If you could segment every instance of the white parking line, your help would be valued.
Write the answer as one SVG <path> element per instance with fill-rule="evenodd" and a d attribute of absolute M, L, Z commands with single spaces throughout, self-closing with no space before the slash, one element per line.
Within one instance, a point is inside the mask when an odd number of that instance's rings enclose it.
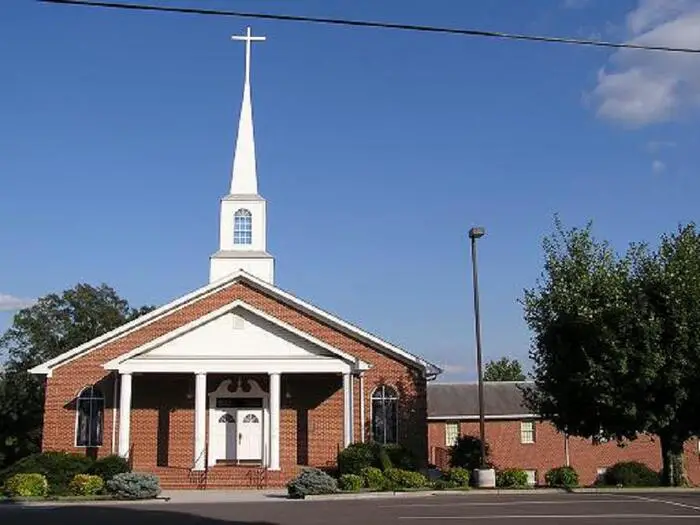
<path fill-rule="evenodd" d="M 632 498 L 644 501 L 665 504 L 679 507 L 693 510 L 700 511 L 700 506 L 696 506 L 682 503 L 673 501 L 665 500 L 660 499 L 641 496 L 630 495 L 629 498 Z"/>
<path fill-rule="evenodd" d="M 433 521 L 442 520 L 506 520 L 525 519 L 534 520 L 557 519 L 555 520 L 570 519 L 588 520 L 595 519 L 662 519 L 666 520 L 675 519 L 688 519 L 699 520 L 697 515 L 640 514 L 615 514 L 549 515 L 546 514 L 542 515 L 491 515 L 469 516 L 407 516 L 399 517 L 400 520 L 429 520 Z"/>
<path fill-rule="evenodd" d="M 539 500 L 511 501 L 501 502 L 493 501 L 485 502 L 463 501 L 451 503 L 410 503 L 402 505 L 383 505 L 379 507 L 383 508 L 434 507 L 459 507 L 463 506 L 468 507 L 475 506 L 497 506 L 495 507 L 508 506 L 539 505 L 559 505 L 564 504 L 569 505 L 583 502 L 590 503 L 629 503 L 629 499 L 616 499 L 610 498 L 600 499 L 587 499 L 583 500 Z"/>

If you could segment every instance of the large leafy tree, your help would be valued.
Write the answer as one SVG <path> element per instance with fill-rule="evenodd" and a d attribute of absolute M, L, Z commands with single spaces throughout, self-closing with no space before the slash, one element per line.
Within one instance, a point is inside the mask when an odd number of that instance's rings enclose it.
<path fill-rule="evenodd" d="M 526 377 L 523 371 L 521 363 L 516 359 L 510 359 L 506 357 L 499 358 L 500 359 L 486 363 L 483 377 L 484 381 L 524 381 Z"/>
<path fill-rule="evenodd" d="M 31 307 L 21 310 L 15 315 L 11 326 L 0 338 L 0 355 L 6 355 L 7 359 L 0 377 L 0 465 L 8 464 L 25 455 L 37 451 L 40 446 L 44 390 L 42 379 L 28 374 L 28 369 L 101 335 L 153 309 L 149 306 L 134 309 L 110 287 L 104 284 L 96 287 L 86 284 L 79 284 L 59 294 L 50 294 L 41 298 Z"/>
<path fill-rule="evenodd" d="M 700 391 L 696 385 L 700 369 L 700 237 L 694 224 L 682 226 L 672 234 L 663 236 L 658 248 L 652 251 L 645 245 L 631 245 L 624 255 L 617 256 L 608 243 L 593 238 L 590 222 L 585 228 L 565 230 L 557 218 L 555 233 L 544 240 L 545 263 L 543 275 L 535 288 L 526 290 L 524 298 L 525 318 L 533 334 L 532 354 L 535 388 L 525 391 L 526 402 L 531 409 L 549 419 L 562 431 L 585 438 L 605 437 L 619 440 L 634 439 L 643 432 L 660 439 L 663 459 L 663 481 L 676 486 L 685 482 L 682 457 L 684 441 L 700 431 Z"/>

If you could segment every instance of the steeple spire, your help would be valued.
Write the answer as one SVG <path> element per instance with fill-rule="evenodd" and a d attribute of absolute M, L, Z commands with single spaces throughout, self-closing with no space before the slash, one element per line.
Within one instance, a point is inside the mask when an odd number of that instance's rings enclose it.
<path fill-rule="evenodd" d="M 240 270 L 245 271 L 269 283 L 274 283 L 274 259 L 266 250 L 266 201 L 258 194 L 250 83 L 251 46 L 253 42 L 263 41 L 266 37 L 252 36 L 250 26 L 244 35 L 234 35 L 231 39 L 245 42 L 245 71 L 243 95 L 233 164 L 230 193 L 221 199 L 220 232 L 219 250 L 210 257 L 210 283 Z"/>
<path fill-rule="evenodd" d="M 231 40 L 244 41 L 246 45 L 245 50 L 245 73 L 243 95 L 232 172 L 230 194 L 257 194 L 257 179 L 256 160 L 252 111 L 250 80 L 251 50 L 252 42 L 264 41 L 267 37 L 261 36 L 252 36 L 251 28 L 247 26 L 246 35 L 233 35 Z"/>

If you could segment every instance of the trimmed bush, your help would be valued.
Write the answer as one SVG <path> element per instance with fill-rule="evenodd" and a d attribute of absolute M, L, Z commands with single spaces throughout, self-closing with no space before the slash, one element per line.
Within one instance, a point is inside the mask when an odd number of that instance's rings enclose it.
<path fill-rule="evenodd" d="M 331 494 L 338 491 L 337 481 L 326 473 L 318 469 L 312 468 L 306 468 L 298 476 L 287 484 L 288 493 L 291 498 L 298 499 L 302 499 L 309 495 Z"/>
<path fill-rule="evenodd" d="M 43 452 L 45 453 L 34 454 L 23 458 L 0 473 L 0 482 L 18 473 L 34 473 L 43 474 L 47 479 L 49 493 L 58 495 L 69 494 L 69 484 L 75 475 L 87 473 L 94 461 L 87 456 L 63 452 Z"/>
<path fill-rule="evenodd" d="M 433 488 L 436 490 L 446 490 L 460 488 L 465 487 L 454 481 L 443 479 L 437 479 L 433 484 Z"/>
<path fill-rule="evenodd" d="M 124 458 L 117 455 L 110 455 L 103 458 L 96 460 L 89 470 L 89 473 L 101 477 L 106 482 L 110 480 L 117 474 L 126 473 L 131 471 L 128 461 Z"/>
<path fill-rule="evenodd" d="M 361 474 L 365 487 L 372 489 L 378 490 L 384 488 L 385 483 L 385 479 L 383 473 L 379 468 L 373 467 L 369 467 L 362 469 Z"/>
<path fill-rule="evenodd" d="M 607 469 L 603 477 L 603 481 L 606 485 L 632 487 L 651 487 L 660 485 L 660 481 L 659 474 L 641 462 L 632 461 L 628 462 L 620 462 Z"/>
<path fill-rule="evenodd" d="M 155 498 L 160 494 L 161 490 L 158 477 L 152 474 L 130 472 L 117 474 L 110 480 L 106 484 L 108 492 L 112 494 L 118 499 L 137 500 Z"/>
<path fill-rule="evenodd" d="M 450 466 L 463 468 L 471 472 L 481 466 L 481 442 L 479 438 L 468 435 L 461 435 L 458 439 L 455 445 L 450 448 Z M 488 465 L 489 448 L 487 443 L 485 447 L 486 461 Z"/>
<path fill-rule="evenodd" d="M 418 467 L 418 462 L 413 452 L 402 445 L 393 444 L 383 446 L 382 448 L 387 455 L 390 461 L 390 466 L 404 470 L 416 471 Z"/>
<path fill-rule="evenodd" d="M 87 474 L 79 474 L 74 477 L 69 486 L 72 493 L 76 495 L 80 495 L 84 496 L 95 495 L 101 492 L 104 487 L 104 481 L 100 476 Z"/>
<path fill-rule="evenodd" d="M 471 473 L 463 468 L 455 467 L 444 472 L 441 477 L 442 480 L 450 484 L 454 487 L 460 486 L 462 487 L 470 485 Z"/>
<path fill-rule="evenodd" d="M 339 488 L 344 491 L 353 492 L 357 492 L 361 490 L 363 486 L 363 479 L 361 476 L 352 474 L 344 474 L 339 478 L 338 483 Z"/>
<path fill-rule="evenodd" d="M 528 477 L 526 472 L 521 469 L 513 468 L 511 469 L 505 469 L 496 473 L 496 483 L 497 487 L 508 488 L 520 488 L 528 486 Z"/>
<path fill-rule="evenodd" d="M 36 473 L 19 473 L 8 478 L 5 482 L 4 491 L 10 497 L 46 497 L 48 493 L 48 482 L 44 475 Z"/>
<path fill-rule="evenodd" d="M 340 475 L 347 474 L 353 474 L 360 475 L 362 470 L 368 467 L 376 466 L 376 455 L 373 445 L 365 443 L 356 443 L 350 445 L 338 453 L 338 467 Z"/>
<path fill-rule="evenodd" d="M 390 456 L 386 447 L 376 444 L 372 447 L 375 454 L 375 466 L 378 466 L 383 472 L 393 467 L 392 461 Z"/>
<path fill-rule="evenodd" d="M 561 467 L 553 468 L 546 473 L 545 480 L 548 486 L 553 487 L 562 487 L 569 488 L 578 486 L 579 482 L 579 477 L 577 472 L 571 467 L 563 466 Z"/>
<path fill-rule="evenodd" d="M 390 488 L 420 488 L 428 486 L 428 479 L 422 474 L 418 472 L 407 471 L 401 469 L 391 468 L 384 472 L 384 476 L 389 483 Z"/>

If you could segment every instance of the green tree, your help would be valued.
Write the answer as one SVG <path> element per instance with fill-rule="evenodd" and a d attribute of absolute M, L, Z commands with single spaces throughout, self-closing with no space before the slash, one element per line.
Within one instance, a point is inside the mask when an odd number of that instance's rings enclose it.
<path fill-rule="evenodd" d="M 504 357 L 496 361 L 490 361 L 485 365 L 483 377 L 484 381 L 525 381 L 526 377 L 523 371 L 521 363 L 515 359 L 512 360 Z"/>
<path fill-rule="evenodd" d="M 111 288 L 105 284 L 95 287 L 85 284 L 80 284 L 59 294 L 50 294 L 41 298 L 32 306 L 19 311 L 14 317 L 11 327 L 0 337 L 0 354 L 8 357 L 0 378 L 0 465 L 9 464 L 26 455 L 39 450 L 40 446 L 44 391 L 42 378 L 28 374 L 29 369 L 68 350 L 78 346 L 150 311 L 153 307 L 133 308 Z"/>
<path fill-rule="evenodd" d="M 531 352 L 535 388 L 524 391 L 526 402 L 530 409 L 552 421 L 559 430 L 586 438 L 602 436 L 619 440 L 635 439 L 640 432 L 657 436 L 661 442 L 663 465 L 663 483 L 678 486 L 685 481 L 682 462 L 683 444 L 691 436 L 700 432 L 700 391 L 695 387 L 700 369 L 700 237 L 693 224 L 680 227 L 674 234 L 662 236 L 658 250 L 652 251 L 645 245 L 632 244 L 623 256 L 616 255 L 607 242 L 599 242 L 593 236 L 590 222 L 584 229 L 575 228 L 565 231 L 557 218 L 555 233 L 544 240 L 545 263 L 542 277 L 535 288 L 525 291 L 524 301 L 525 319 L 534 336 Z"/>

